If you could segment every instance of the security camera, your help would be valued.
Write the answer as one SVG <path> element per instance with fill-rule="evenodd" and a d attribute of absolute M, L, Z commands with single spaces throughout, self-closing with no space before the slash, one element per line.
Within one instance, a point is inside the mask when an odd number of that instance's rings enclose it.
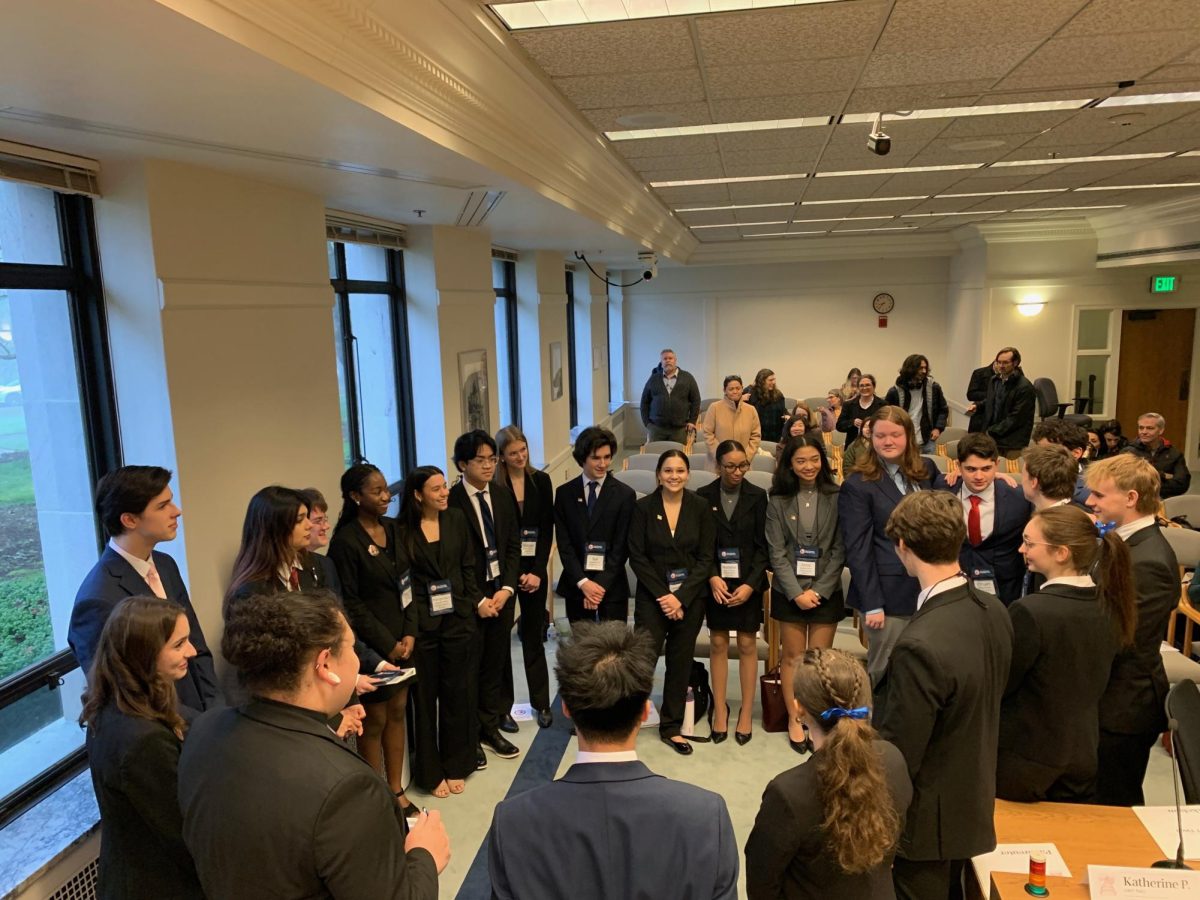
<path fill-rule="evenodd" d="M 644 281 L 649 281 L 653 279 L 657 276 L 657 254 L 652 251 L 643 251 L 638 253 L 638 262 L 641 269 L 641 276 Z"/>
<path fill-rule="evenodd" d="M 869 150 L 873 153 L 880 156 L 885 156 L 890 152 L 891 146 L 891 138 L 882 129 L 882 115 L 878 115 L 875 119 L 872 130 L 868 137 L 867 145 Z"/>

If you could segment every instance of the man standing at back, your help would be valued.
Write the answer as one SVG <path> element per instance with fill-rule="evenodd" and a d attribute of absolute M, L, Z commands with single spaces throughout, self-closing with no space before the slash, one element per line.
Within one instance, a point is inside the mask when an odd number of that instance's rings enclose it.
<path fill-rule="evenodd" d="M 1006 608 L 993 596 L 973 588 L 959 569 L 958 551 L 966 536 L 961 504 L 955 496 L 943 491 L 922 491 L 905 496 L 892 512 L 885 529 L 906 571 L 920 582 L 917 610 L 893 650 L 876 695 L 876 723 L 881 735 L 902 750 L 915 791 L 892 870 L 898 900 L 940 900 L 962 897 L 962 872 L 967 859 L 995 849 L 994 808 L 1000 705 L 1011 663 L 1013 630 Z"/>
<path fill-rule="evenodd" d="M 538 900 L 549 897 L 570 897 L 576 900 L 653 897 L 657 900 L 735 898 L 740 858 L 725 800 L 710 791 L 655 775 L 636 757 L 636 738 L 647 715 L 656 659 L 646 635 L 617 622 L 576 624 L 571 641 L 559 644 L 556 672 L 564 714 L 574 720 L 579 742 L 578 758 L 563 778 L 509 798 L 497 805 L 489 834 L 489 871 L 495 900 Z"/>
<path fill-rule="evenodd" d="M 157 466 L 123 466 L 104 476 L 96 487 L 96 507 L 103 526 L 111 540 L 79 588 L 69 622 L 68 641 L 85 675 L 89 670 L 104 625 L 115 606 L 129 596 L 150 595 L 176 602 L 188 618 L 191 642 L 198 654 L 189 663 L 187 675 L 176 683 L 180 712 L 189 721 L 201 712 L 224 703 L 213 666 L 213 659 L 174 558 L 155 549 L 158 543 L 175 539 L 181 514 L 169 485 L 172 472 Z"/>
<path fill-rule="evenodd" d="M 886 397 L 887 404 L 903 408 L 912 419 L 916 433 L 916 443 L 922 447 L 922 453 L 934 453 L 935 442 L 945 428 L 949 411 L 941 386 L 929 377 L 930 367 L 927 357 L 920 354 L 914 354 L 907 357 L 902 364 L 895 384 L 889 388 Z"/>
<path fill-rule="evenodd" d="M 1013 347 L 1006 347 L 998 352 L 993 365 L 995 373 L 988 383 L 984 406 L 985 424 L 983 431 L 994 439 L 1001 455 L 1008 459 L 1017 459 L 1029 442 L 1034 420 L 1036 401 L 1035 390 L 1020 368 L 1021 358 L 1019 351 Z"/>
<path fill-rule="evenodd" d="M 690 373 L 678 368 L 676 354 L 672 349 L 663 349 L 660 358 L 660 365 L 654 369 L 644 387 L 641 398 L 641 415 L 651 441 L 668 440 L 685 443 L 688 435 L 694 432 L 700 408 L 700 393 L 695 379 Z"/>
<path fill-rule="evenodd" d="M 1190 486 L 1190 473 L 1182 452 L 1163 437 L 1166 421 L 1159 413 L 1147 412 L 1137 419 L 1138 439 L 1124 451 L 1149 461 L 1160 475 L 1159 495 L 1162 499 L 1185 494 Z"/>

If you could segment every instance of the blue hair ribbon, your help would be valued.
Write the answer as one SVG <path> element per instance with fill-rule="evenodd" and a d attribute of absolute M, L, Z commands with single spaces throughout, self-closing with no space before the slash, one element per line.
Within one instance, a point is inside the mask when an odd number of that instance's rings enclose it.
<path fill-rule="evenodd" d="M 1109 532 L 1118 527 L 1116 521 L 1111 521 L 1106 524 L 1096 520 L 1095 525 L 1101 539 L 1109 533 Z"/>
<path fill-rule="evenodd" d="M 842 718 L 863 719 L 867 719 L 869 715 L 869 711 L 867 707 L 863 706 L 850 709 L 839 707 L 833 707 L 820 713 L 821 720 L 828 723 L 833 723 Z"/>

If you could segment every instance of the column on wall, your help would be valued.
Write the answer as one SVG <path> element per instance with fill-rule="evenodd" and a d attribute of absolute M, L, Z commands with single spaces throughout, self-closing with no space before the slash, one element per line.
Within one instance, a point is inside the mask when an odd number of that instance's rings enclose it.
<path fill-rule="evenodd" d="M 629 397 L 624 378 L 624 290 L 618 286 L 610 286 L 608 293 L 608 338 L 606 362 L 610 386 L 610 407 L 616 407 Z M 617 272 L 610 276 L 610 280 L 618 285 L 625 282 L 624 273 Z"/>
<path fill-rule="evenodd" d="M 521 254 L 516 264 L 518 311 L 518 347 L 521 360 L 521 398 L 523 429 L 528 439 L 532 465 L 542 468 L 561 455 L 570 442 L 568 393 L 571 388 L 567 363 L 566 300 L 563 254 L 555 251 L 537 251 Z M 557 355 L 551 349 L 557 344 Z"/>
<path fill-rule="evenodd" d="M 581 426 L 600 422 L 608 416 L 607 310 L 608 287 L 605 281 L 606 268 L 593 262 L 592 267 L 600 277 L 595 276 L 585 267 L 576 270 L 576 335 L 578 347 L 577 367 L 579 371 L 579 422 Z"/>

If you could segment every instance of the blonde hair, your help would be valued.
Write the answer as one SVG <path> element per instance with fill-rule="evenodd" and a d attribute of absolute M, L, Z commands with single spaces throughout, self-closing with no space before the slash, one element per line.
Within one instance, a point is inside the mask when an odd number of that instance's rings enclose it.
<path fill-rule="evenodd" d="M 906 437 L 906 448 L 900 461 L 900 470 L 909 481 L 918 482 L 928 479 L 929 475 L 922 458 L 920 445 L 916 441 L 915 427 L 910 416 L 903 408 L 896 406 L 884 406 L 867 420 L 871 423 L 873 436 L 875 422 L 884 421 L 899 425 L 904 429 Z M 868 449 L 856 462 L 853 471 L 861 473 L 865 481 L 877 481 L 883 476 L 884 467 L 875 450 L 872 442 Z"/>
<path fill-rule="evenodd" d="M 1111 480 L 1121 492 L 1133 491 L 1138 494 L 1135 510 L 1143 515 L 1152 515 L 1157 512 L 1159 500 L 1160 476 L 1157 470 L 1147 461 L 1131 453 L 1120 453 L 1093 462 L 1086 468 L 1086 483 L 1089 488 L 1098 486 L 1101 481 Z"/>

